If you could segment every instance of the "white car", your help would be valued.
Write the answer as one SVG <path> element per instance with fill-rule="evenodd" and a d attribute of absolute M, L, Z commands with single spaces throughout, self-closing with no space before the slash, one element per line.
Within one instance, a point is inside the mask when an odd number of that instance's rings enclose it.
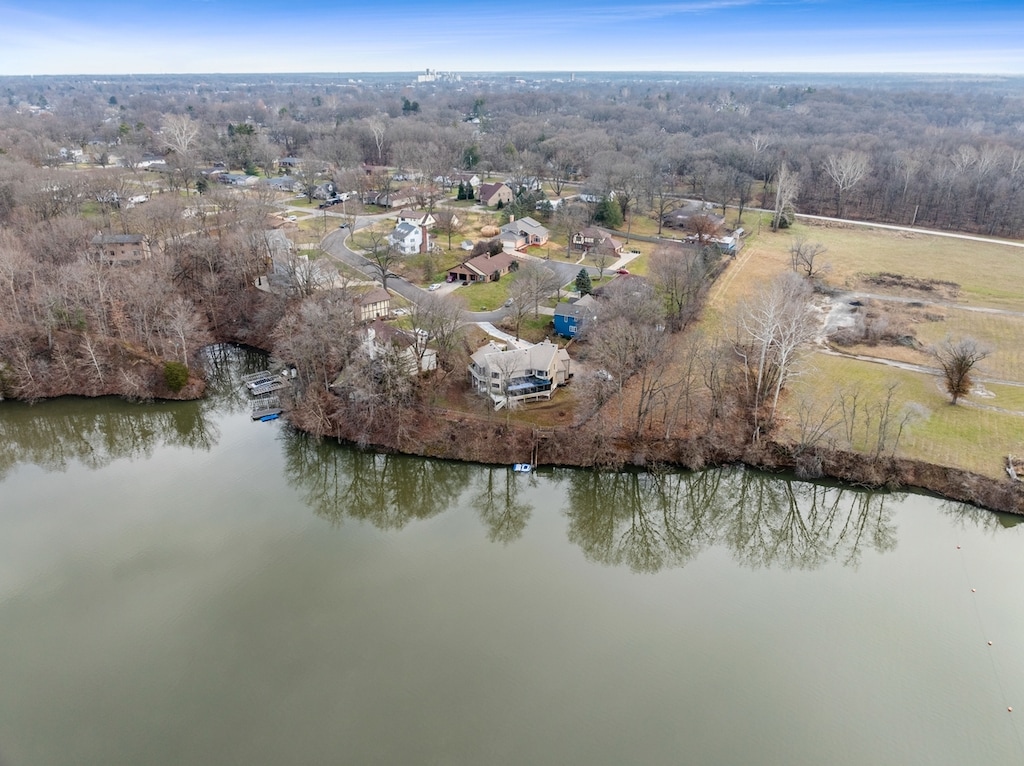
<path fill-rule="evenodd" d="M 441 288 L 442 284 L 443 283 L 433 283 L 429 285 L 428 290 L 431 291 L 435 291 Z"/>

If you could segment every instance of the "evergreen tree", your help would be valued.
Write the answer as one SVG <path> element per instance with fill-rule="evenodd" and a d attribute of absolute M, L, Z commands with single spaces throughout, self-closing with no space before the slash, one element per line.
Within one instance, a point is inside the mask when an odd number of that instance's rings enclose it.
<path fill-rule="evenodd" d="M 458 186 L 457 196 L 457 200 L 466 200 L 466 191 L 465 184 L 461 180 Z"/>
<path fill-rule="evenodd" d="M 576 277 L 575 284 L 577 291 L 582 295 L 586 295 L 592 293 L 592 284 L 590 276 L 588 272 L 585 268 L 582 268 Z"/>
<path fill-rule="evenodd" d="M 617 200 L 605 197 L 598 206 L 595 215 L 595 220 L 602 223 L 611 228 L 617 228 L 621 226 L 623 222 L 623 216 L 620 205 Z"/>

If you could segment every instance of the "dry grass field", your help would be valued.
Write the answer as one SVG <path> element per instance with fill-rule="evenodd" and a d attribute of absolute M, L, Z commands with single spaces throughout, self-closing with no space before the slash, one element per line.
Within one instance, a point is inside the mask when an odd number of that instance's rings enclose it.
<path fill-rule="evenodd" d="M 1024 452 L 1024 247 L 859 227 L 798 225 L 788 232 L 771 233 L 765 226 L 750 241 L 712 290 L 706 321 L 709 331 L 728 329 L 739 303 L 789 266 L 789 247 L 796 236 L 829 248 L 823 257 L 832 266 L 824 281 L 834 288 L 877 295 L 870 305 L 915 340 L 913 345 L 859 345 L 835 349 L 842 357 L 819 349 L 808 353 L 783 405 L 784 437 L 799 438 L 799 413 L 816 407 L 820 412 L 837 401 L 841 392 L 862 391 L 862 400 L 876 407 L 894 383 L 893 408 L 900 414 L 912 412 L 899 443 L 897 455 L 963 468 L 994 477 L 1004 477 L 1005 456 Z M 976 389 L 956 407 L 950 405 L 939 376 L 926 370 L 935 366 L 926 349 L 946 338 L 973 337 L 992 350 L 974 374 Z M 875 441 L 861 411 L 853 436 L 855 449 L 873 450 Z M 878 274 L 899 275 L 905 279 L 872 280 Z M 921 369 L 903 369 L 888 362 L 901 362 Z M 836 437 L 845 429 L 838 427 L 830 435 Z"/>

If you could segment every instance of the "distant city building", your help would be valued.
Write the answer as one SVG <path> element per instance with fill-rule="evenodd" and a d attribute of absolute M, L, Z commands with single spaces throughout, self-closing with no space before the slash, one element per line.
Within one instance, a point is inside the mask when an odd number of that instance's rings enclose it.
<path fill-rule="evenodd" d="M 461 82 L 461 76 L 455 73 L 447 72 L 440 72 L 427 68 L 424 74 L 417 75 L 417 83 L 448 82 Z"/>

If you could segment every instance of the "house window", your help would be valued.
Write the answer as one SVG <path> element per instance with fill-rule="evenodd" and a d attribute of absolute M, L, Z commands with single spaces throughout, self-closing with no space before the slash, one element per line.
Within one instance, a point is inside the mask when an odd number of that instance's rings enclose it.
<path fill-rule="evenodd" d="M 494 379 L 496 379 L 498 378 L 500 373 L 496 371 L 491 373 L 491 377 Z"/>

